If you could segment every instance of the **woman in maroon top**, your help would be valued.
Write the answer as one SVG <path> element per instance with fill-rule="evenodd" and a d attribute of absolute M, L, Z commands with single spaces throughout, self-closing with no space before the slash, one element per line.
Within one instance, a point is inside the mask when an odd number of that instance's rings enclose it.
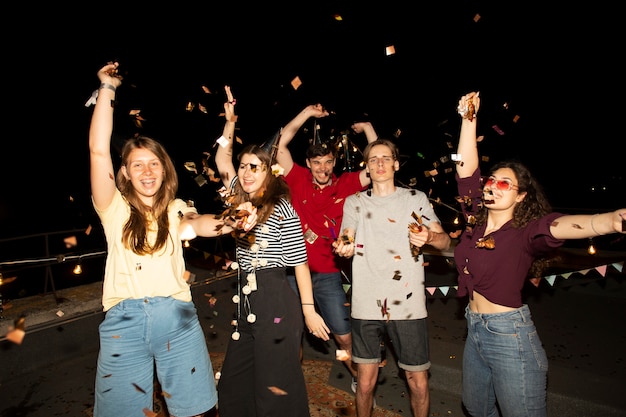
<path fill-rule="evenodd" d="M 547 358 L 527 306 L 522 301 L 521 293 L 525 280 L 530 276 L 540 276 L 542 264 L 549 253 L 569 239 L 580 239 L 619 232 L 625 234 L 626 208 L 606 213 L 590 215 L 568 215 L 553 212 L 540 186 L 525 166 L 515 161 L 501 162 L 494 166 L 485 181 L 481 181 L 477 143 L 477 114 L 480 104 L 478 92 L 470 92 L 459 100 L 458 111 L 462 118 L 458 148 L 457 175 L 458 189 L 467 226 L 455 250 L 455 261 L 459 276 L 458 296 L 470 296 L 465 312 L 468 328 L 463 360 L 463 402 L 471 416 L 541 417 L 546 415 Z"/>

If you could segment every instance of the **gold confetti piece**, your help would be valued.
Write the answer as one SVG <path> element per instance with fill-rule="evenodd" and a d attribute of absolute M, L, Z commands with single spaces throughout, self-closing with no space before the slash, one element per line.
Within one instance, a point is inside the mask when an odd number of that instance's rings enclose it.
<path fill-rule="evenodd" d="M 58 317 L 62 317 L 66 314 L 63 311 L 59 310 L 56 313 L 56 314 Z"/>
<path fill-rule="evenodd" d="M 277 387 L 273 386 L 269 386 L 268 388 L 273 394 L 278 395 L 287 395 L 289 394 L 285 391 Z"/>
<path fill-rule="evenodd" d="M 350 353 L 346 350 L 337 349 L 336 352 L 336 360 L 342 361 L 346 361 L 350 359 L 351 357 Z"/>
<path fill-rule="evenodd" d="M 185 162 L 184 165 L 185 169 L 196 174 L 198 173 L 197 168 L 195 162 L 191 161 L 189 162 Z"/>
<path fill-rule="evenodd" d="M 475 247 L 477 248 L 494 249 L 495 247 L 495 241 L 493 237 L 494 236 L 488 235 L 490 236 L 480 238 L 476 243 Z"/>
<path fill-rule="evenodd" d="M 395 47 L 392 45 L 385 47 L 385 52 L 387 56 L 394 55 L 395 53 Z"/>
<path fill-rule="evenodd" d="M 66 248 L 76 247 L 77 245 L 77 240 L 76 236 L 72 236 L 65 238 L 64 241 Z"/>
<path fill-rule="evenodd" d="M 7 340 L 19 345 L 21 344 L 25 336 L 25 331 L 20 329 L 14 329 L 9 331 L 6 335 Z"/>
<path fill-rule="evenodd" d="M 212 94 L 209 88 L 203 85 L 202 88 L 202 89 L 204 92 L 204 93 L 208 94 Z"/>
<path fill-rule="evenodd" d="M 291 85 L 296 91 L 302 84 L 302 83 L 301 79 L 297 76 L 291 81 Z"/>
<path fill-rule="evenodd" d="M 138 391 L 144 394 L 146 394 L 145 390 L 144 390 L 135 383 L 132 383 L 132 384 L 135 388 Z"/>
<path fill-rule="evenodd" d="M 197 175 L 194 179 L 198 186 L 201 187 L 207 184 L 209 184 L 208 183 L 205 177 L 201 175 Z"/>
<path fill-rule="evenodd" d="M 169 393 L 165 391 L 161 391 L 161 393 L 163 396 L 163 397 L 167 398 L 171 398 L 171 394 L 169 394 Z"/>
<path fill-rule="evenodd" d="M 148 417 L 158 417 L 158 415 L 157 413 L 153 411 L 148 409 L 149 408 L 143 408 L 143 413 Z"/>

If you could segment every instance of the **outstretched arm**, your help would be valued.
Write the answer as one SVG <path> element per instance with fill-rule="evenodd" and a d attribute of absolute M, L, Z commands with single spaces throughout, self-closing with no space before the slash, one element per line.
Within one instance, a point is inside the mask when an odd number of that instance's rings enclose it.
<path fill-rule="evenodd" d="M 284 170 L 284 175 L 287 175 L 293 167 L 294 162 L 291 154 L 288 148 L 288 145 L 305 122 L 312 117 L 318 118 L 325 117 L 329 115 L 328 111 L 324 109 L 321 104 L 317 104 L 313 105 L 309 105 L 306 107 L 299 113 L 282 129 L 277 153 L 276 158 L 277 161 Z"/>
<path fill-rule="evenodd" d="M 461 159 L 456 165 L 457 172 L 460 178 L 465 178 L 471 176 L 479 166 L 479 159 L 477 145 L 477 120 L 476 115 L 480 105 L 480 100 L 478 92 L 471 92 L 463 96 L 459 101 L 458 110 L 462 117 L 457 153 Z"/>
<path fill-rule="evenodd" d="M 237 173 L 233 161 L 233 143 L 235 139 L 235 125 L 237 118 L 234 108 L 236 103 L 231 92 L 230 86 L 225 86 L 227 100 L 224 104 L 225 116 L 225 122 L 222 135 L 217 141 L 217 149 L 215 159 L 217 169 L 223 184 L 226 188 L 230 188 L 230 183 Z"/>
<path fill-rule="evenodd" d="M 116 89 L 121 85 L 121 79 L 116 76 L 119 64 L 117 62 L 107 64 L 98 71 L 97 75 L 101 83 L 93 112 L 89 131 L 90 177 L 92 197 L 96 208 L 103 209 L 108 207 L 112 200 L 116 189 L 115 176 L 111 154 L 111 138 L 113 131 L 113 118 Z"/>
<path fill-rule="evenodd" d="M 249 201 L 238 206 L 237 209 L 246 215 L 234 218 L 211 214 L 206 214 L 188 213 L 184 215 L 179 226 L 180 240 L 192 240 L 198 236 L 207 237 L 215 237 L 228 234 L 234 231 L 241 232 L 246 232 L 252 229 L 256 224 L 258 219 L 257 214 L 257 208 L 253 206 Z"/>
<path fill-rule="evenodd" d="M 554 237 L 560 239 L 581 239 L 615 233 L 626 234 L 626 207 L 615 211 L 590 215 L 565 215 L 556 219 L 551 225 L 550 230 Z"/>

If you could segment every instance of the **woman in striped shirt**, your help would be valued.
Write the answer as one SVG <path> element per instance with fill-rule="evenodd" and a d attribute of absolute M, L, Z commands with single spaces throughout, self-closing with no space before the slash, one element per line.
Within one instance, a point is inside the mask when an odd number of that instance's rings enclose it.
<path fill-rule="evenodd" d="M 238 294 L 234 297 L 237 307 L 235 330 L 227 348 L 218 386 L 218 406 L 220 417 L 239 417 L 263 415 L 309 416 L 308 398 L 300 358 L 300 345 L 303 329 L 303 319 L 309 331 L 323 340 L 328 340 L 329 329 L 315 309 L 310 274 L 300 220 L 290 201 L 289 188 L 283 180 L 273 173 L 272 156 L 259 145 L 247 145 L 238 156 L 237 170 L 231 157 L 235 125 L 234 102 L 230 88 L 226 86 L 228 101 L 224 104 L 226 121 L 215 158 L 217 167 L 225 187 L 229 207 L 236 207 L 245 202 L 251 202 L 257 209 L 258 222 L 251 231 L 235 234 L 238 275 Z M 287 281 L 286 267 L 294 267 L 300 295 L 295 293 Z"/>

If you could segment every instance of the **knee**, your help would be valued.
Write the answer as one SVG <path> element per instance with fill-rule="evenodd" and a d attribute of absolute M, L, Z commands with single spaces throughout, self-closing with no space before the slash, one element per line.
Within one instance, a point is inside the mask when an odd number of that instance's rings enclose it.
<path fill-rule="evenodd" d="M 351 333 L 346 333 L 348 334 L 339 335 L 335 334 L 334 337 L 336 341 L 339 346 L 340 347 L 345 350 L 351 350 L 352 342 Z"/>

